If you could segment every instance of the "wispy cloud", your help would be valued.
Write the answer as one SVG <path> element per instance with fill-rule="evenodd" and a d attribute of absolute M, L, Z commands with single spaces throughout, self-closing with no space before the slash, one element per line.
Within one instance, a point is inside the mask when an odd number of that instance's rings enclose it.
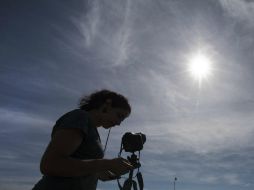
<path fill-rule="evenodd" d="M 231 185 L 237 185 L 241 184 L 241 182 L 239 178 L 238 174 L 227 174 L 222 177 Z"/>
<path fill-rule="evenodd" d="M 9 123 L 9 125 L 18 124 L 23 125 L 25 124 L 29 126 L 48 126 L 52 125 L 52 121 L 49 120 L 45 118 L 39 117 L 38 115 L 34 115 L 34 114 L 17 111 L 6 109 L 1 108 L 0 111 L 0 119 L 2 122 Z M 19 128 L 12 129 L 9 127 L 3 127 L 5 128 L 1 128 L 2 133 L 5 130 L 9 131 L 14 130 L 24 130 L 24 128 L 18 129 Z"/>
<path fill-rule="evenodd" d="M 75 26 L 78 28 L 83 39 L 77 36 L 71 34 L 72 38 L 71 40 L 67 35 L 64 39 L 68 39 L 69 46 L 63 40 L 62 43 L 71 51 L 80 51 L 72 47 L 82 47 L 83 51 L 88 51 L 95 55 L 94 60 L 99 64 L 104 67 L 109 66 L 121 66 L 127 64 L 127 61 L 130 55 L 129 54 L 132 50 L 132 43 L 130 40 L 131 32 L 132 28 L 131 23 L 131 11 L 132 1 L 128 0 L 124 4 L 122 3 L 100 2 L 102 1 L 95 1 L 87 2 L 85 6 L 85 14 L 78 16 L 73 16 L 70 18 Z M 110 22 L 112 25 L 108 25 Z M 83 48 L 81 44 L 84 44 Z M 61 40 L 58 41 L 61 43 Z"/>
<path fill-rule="evenodd" d="M 246 26 L 254 27 L 253 19 L 254 15 L 254 3 L 253 1 L 243 0 L 220 0 L 220 2 L 223 8 L 224 8 L 228 15 L 238 20 L 238 21 L 246 24 Z"/>
<path fill-rule="evenodd" d="M 85 43 L 88 48 L 90 48 L 93 44 L 98 32 L 100 21 L 100 16 L 101 18 L 100 11 L 99 1 L 95 0 L 96 1 L 88 1 L 88 3 L 86 5 L 86 13 L 80 18 L 73 17 L 72 20 L 80 30 L 83 35 L 85 38 Z"/>

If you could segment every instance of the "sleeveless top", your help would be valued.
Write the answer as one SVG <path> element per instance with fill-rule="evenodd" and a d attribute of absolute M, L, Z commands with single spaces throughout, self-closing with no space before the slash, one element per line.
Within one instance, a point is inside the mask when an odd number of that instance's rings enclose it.
<path fill-rule="evenodd" d="M 92 126 L 89 120 L 88 115 L 86 111 L 80 109 L 76 109 L 65 114 L 57 120 L 54 126 L 51 134 L 51 138 L 57 130 L 67 128 L 77 128 L 81 129 L 84 134 L 84 138 L 82 142 L 75 152 L 70 156 L 73 158 L 82 160 L 93 159 L 100 159 L 104 156 L 100 138 L 97 128 Z M 91 175 L 76 177 L 68 177 L 46 176 L 44 175 L 40 181 L 36 184 L 32 190 L 96 190 L 97 183 L 98 179 L 95 175 Z"/>

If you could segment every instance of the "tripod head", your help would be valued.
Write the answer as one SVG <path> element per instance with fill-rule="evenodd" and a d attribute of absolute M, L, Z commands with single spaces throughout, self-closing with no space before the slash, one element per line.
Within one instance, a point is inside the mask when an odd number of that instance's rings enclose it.
<path fill-rule="evenodd" d="M 138 156 L 133 152 L 130 158 L 130 156 L 127 156 L 128 161 L 135 167 L 133 168 L 140 168 L 141 166 L 141 164 L 140 164 Z"/>

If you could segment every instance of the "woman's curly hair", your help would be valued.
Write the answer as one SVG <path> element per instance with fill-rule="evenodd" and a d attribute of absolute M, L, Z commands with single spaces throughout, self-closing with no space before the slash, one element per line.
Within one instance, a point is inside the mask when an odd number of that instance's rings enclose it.
<path fill-rule="evenodd" d="M 82 96 L 79 102 L 79 108 L 83 110 L 89 111 L 91 110 L 100 108 L 106 101 L 106 100 L 110 99 L 112 102 L 111 106 L 117 108 L 122 108 L 128 110 L 130 113 L 131 111 L 131 107 L 129 103 L 128 104 L 128 99 L 126 98 L 122 95 L 112 91 L 108 90 L 101 90 L 93 93 L 88 96 Z"/>

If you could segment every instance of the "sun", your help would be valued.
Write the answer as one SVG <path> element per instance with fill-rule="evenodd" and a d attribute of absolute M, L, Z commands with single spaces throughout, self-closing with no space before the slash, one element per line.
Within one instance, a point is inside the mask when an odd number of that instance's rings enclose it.
<path fill-rule="evenodd" d="M 209 58 L 205 55 L 201 53 L 199 53 L 191 57 L 189 64 L 189 71 L 194 78 L 200 82 L 204 79 L 206 79 L 211 73 L 212 68 L 211 67 L 211 62 Z"/>

